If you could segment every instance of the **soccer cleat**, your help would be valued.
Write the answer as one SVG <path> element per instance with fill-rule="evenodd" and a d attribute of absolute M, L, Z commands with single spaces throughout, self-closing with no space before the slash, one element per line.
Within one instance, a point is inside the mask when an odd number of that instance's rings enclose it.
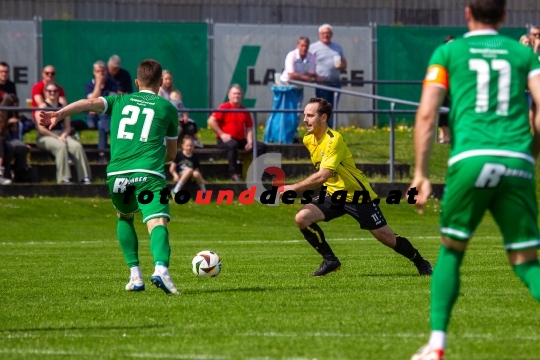
<path fill-rule="evenodd" d="M 171 295 L 180 295 L 180 294 L 174 285 L 170 277 L 170 276 L 157 273 L 154 273 L 150 279 L 150 280 L 154 286 L 155 285 L 158 289 L 162 289 L 167 295 L 173 294 Z"/>
<path fill-rule="evenodd" d="M 415 264 L 415 265 L 417 268 L 420 275 L 428 275 L 426 276 L 432 275 L 433 270 L 431 265 L 428 261 L 424 259 L 422 262 L 416 263 Z"/>
<path fill-rule="evenodd" d="M 130 280 L 128 283 L 125 288 L 128 291 L 144 291 L 145 289 L 145 285 L 143 279 L 140 277 L 136 277 L 134 278 L 130 278 Z"/>
<path fill-rule="evenodd" d="M 340 261 L 336 258 L 335 260 L 323 260 L 322 264 L 320 265 L 319 269 L 312 273 L 312 276 L 323 276 L 331 272 L 332 272 L 336 271 L 340 269 L 341 265 Z"/>
<path fill-rule="evenodd" d="M 425 345 L 417 351 L 417 353 L 412 356 L 410 360 L 443 360 L 444 358 L 444 350 L 442 349 L 434 349 L 429 346 L 430 345 Z"/>

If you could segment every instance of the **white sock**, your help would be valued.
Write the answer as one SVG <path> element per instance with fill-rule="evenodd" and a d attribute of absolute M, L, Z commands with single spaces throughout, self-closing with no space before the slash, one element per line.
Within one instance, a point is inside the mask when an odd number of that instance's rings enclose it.
<path fill-rule="evenodd" d="M 135 266 L 130 268 L 131 276 L 131 278 L 135 278 L 138 277 L 142 278 L 142 272 L 140 267 L 139 266 Z"/>
<path fill-rule="evenodd" d="M 166 266 L 160 265 L 156 265 L 155 268 L 155 273 L 160 273 L 158 274 L 169 276 L 168 268 Z"/>
<path fill-rule="evenodd" d="M 444 331 L 434 330 L 431 333 L 429 341 L 429 346 L 434 349 L 445 349 L 446 345 L 446 334 Z"/>
<path fill-rule="evenodd" d="M 206 187 L 204 183 L 200 185 L 200 189 L 204 192 L 206 192 Z"/>
<path fill-rule="evenodd" d="M 184 184 L 180 181 L 178 181 L 173 190 L 174 193 L 176 193 L 180 191 L 183 185 Z"/>

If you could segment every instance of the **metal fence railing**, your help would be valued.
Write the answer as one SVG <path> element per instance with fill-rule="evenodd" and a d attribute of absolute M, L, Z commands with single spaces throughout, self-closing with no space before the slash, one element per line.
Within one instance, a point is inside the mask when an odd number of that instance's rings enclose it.
<path fill-rule="evenodd" d="M 377 100 L 390 101 L 390 110 L 340 110 L 337 105 L 333 112 L 334 116 L 334 129 L 338 129 L 338 114 L 390 114 L 390 122 L 389 126 L 390 130 L 389 149 L 390 149 L 389 160 L 389 182 L 393 184 L 395 176 L 394 167 L 395 169 L 395 114 L 414 114 L 417 110 L 411 110 L 395 109 L 395 104 L 400 104 L 418 107 L 419 103 L 368 94 L 347 90 L 330 87 L 318 84 L 306 83 L 292 80 L 289 82 L 305 86 L 317 87 L 326 90 L 333 91 L 335 96 L 339 93 L 354 96 L 370 98 Z M 232 113 L 239 112 L 243 113 L 248 112 L 252 114 L 253 122 L 253 133 L 254 139 L 257 139 L 258 125 L 258 114 L 267 113 L 303 113 L 303 109 L 206 109 L 185 109 L 186 112 L 193 113 L 205 113 L 210 114 L 216 112 Z M 28 112 L 41 111 L 39 110 L 50 111 L 58 110 L 61 108 L 49 108 L 45 109 L 39 108 L 17 107 L 0 107 L 0 111 L 9 111 Z M 254 160 L 258 156 L 257 151 L 257 146 L 252 146 L 252 152 Z M 445 106 L 440 108 L 441 113 L 448 112 L 448 110 Z M 255 170 L 253 173 L 258 174 Z"/>

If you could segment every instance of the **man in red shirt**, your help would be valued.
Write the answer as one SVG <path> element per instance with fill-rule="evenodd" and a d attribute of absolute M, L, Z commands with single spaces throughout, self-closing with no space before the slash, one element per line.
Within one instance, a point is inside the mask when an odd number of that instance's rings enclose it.
<path fill-rule="evenodd" d="M 36 83 L 32 88 L 31 97 L 32 95 L 32 107 L 41 108 L 45 108 L 48 106 L 45 102 L 45 87 L 50 84 L 54 84 L 58 87 L 59 93 L 59 103 L 63 106 L 67 106 L 67 101 L 65 95 L 64 89 L 62 87 L 55 83 L 55 79 L 56 73 L 55 69 L 52 65 L 48 65 L 43 68 L 42 75 L 42 80 Z"/>
<path fill-rule="evenodd" d="M 231 181 L 240 182 L 242 180 L 237 167 L 238 150 L 243 149 L 251 152 L 254 141 L 252 128 L 253 126 L 251 115 L 247 112 L 215 112 L 208 118 L 208 124 L 214 131 L 216 135 L 218 147 L 226 150 L 229 166 L 229 172 L 231 177 Z M 229 101 L 220 105 L 217 109 L 247 109 L 241 105 L 242 99 L 242 89 L 240 85 L 234 84 L 229 88 L 228 95 Z M 255 141 L 257 148 L 257 153 L 262 154 L 266 153 L 266 146 L 264 143 Z"/>

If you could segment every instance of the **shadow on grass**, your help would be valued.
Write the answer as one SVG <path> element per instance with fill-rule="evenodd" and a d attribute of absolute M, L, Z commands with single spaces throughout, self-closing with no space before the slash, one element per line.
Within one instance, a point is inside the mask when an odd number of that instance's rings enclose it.
<path fill-rule="evenodd" d="M 120 330 L 141 329 L 160 328 L 162 329 L 171 325 L 155 324 L 150 324 L 148 325 L 133 325 L 121 326 L 117 325 L 109 326 L 102 326 L 98 325 L 94 326 L 82 326 L 60 327 L 54 327 L 32 328 L 4 329 L 0 329 L 0 333 L 5 332 L 28 332 L 35 331 L 33 332 L 59 331 L 82 330 Z"/>
<path fill-rule="evenodd" d="M 424 276 L 416 274 L 409 274 L 389 273 L 386 274 L 382 273 L 375 273 L 373 274 L 359 274 L 356 276 L 365 277 L 414 277 L 429 278 L 429 276 Z"/>
<path fill-rule="evenodd" d="M 280 291 L 303 290 L 307 290 L 313 287 L 309 287 L 303 286 L 301 287 L 274 288 L 267 287 L 269 288 L 261 287 L 242 287 L 238 288 L 218 289 L 189 290 L 181 291 L 181 294 L 192 295 L 208 293 L 229 293 L 244 292 L 248 293 L 255 292 L 261 292 Z"/>

